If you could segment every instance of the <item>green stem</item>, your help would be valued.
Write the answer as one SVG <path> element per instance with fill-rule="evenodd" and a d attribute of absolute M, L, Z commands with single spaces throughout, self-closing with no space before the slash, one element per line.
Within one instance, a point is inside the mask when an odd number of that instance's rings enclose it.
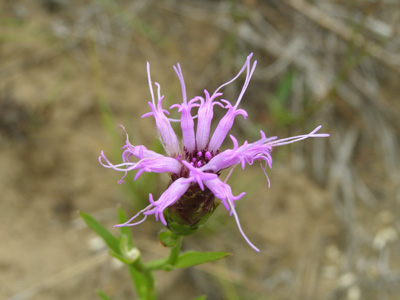
<path fill-rule="evenodd" d="M 171 251 L 167 260 L 166 264 L 172 265 L 173 266 L 177 260 L 179 256 L 181 249 L 183 238 L 184 237 L 180 235 L 178 236 L 177 237 L 177 242 L 175 246 L 171 248 Z"/>
<path fill-rule="evenodd" d="M 154 278 L 152 273 L 154 270 L 161 269 L 169 271 L 173 269 L 176 262 L 179 256 L 181 249 L 182 244 L 183 236 L 176 236 L 177 241 L 175 246 L 171 248 L 168 258 L 155 261 L 148 263 L 145 266 L 140 259 L 131 264 L 128 264 L 130 274 L 132 278 L 138 295 L 140 300 L 157 300 L 157 294 L 155 290 L 155 283 Z"/>
<path fill-rule="evenodd" d="M 140 259 L 132 264 L 128 264 L 130 274 L 132 278 L 138 295 L 140 300 L 157 300 L 157 294 L 155 288 L 155 283 L 152 271 L 145 268 L 141 260 Z"/>

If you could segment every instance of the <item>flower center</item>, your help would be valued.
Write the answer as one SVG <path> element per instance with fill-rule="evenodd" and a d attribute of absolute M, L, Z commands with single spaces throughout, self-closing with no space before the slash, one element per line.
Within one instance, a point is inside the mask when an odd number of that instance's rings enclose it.
<path fill-rule="evenodd" d="M 209 162 L 214 155 L 212 152 L 204 150 L 202 151 L 195 150 L 192 152 L 187 152 L 185 153 L 186 159 L 189 162 L 195 167 L 198 168 L 202 167 L 203 165 Z"/>
<path fill-rule="evenodd" d="M 184 156 L 178 155 L 176 158 L 178 161 L 185 160 L 190 163 L 190 164 L 196 168 L 199 168 L 208 163 L 215 155 L 219 154 L 219 150 L 215 151 L 215 154 L 214 151 L 203 150 L 201 151 L 196 149 L 196 150 L 190 152 L 185 149 L 187 148 L 184 148 Z M 179 175 L 173 174 L 171 176 L 173 180 L 175 180 L 181 177 L 189 178 L 189 169 L 185 166 L 183 164 Z M 205 171 L 208 172 L 210 171 Z"/>

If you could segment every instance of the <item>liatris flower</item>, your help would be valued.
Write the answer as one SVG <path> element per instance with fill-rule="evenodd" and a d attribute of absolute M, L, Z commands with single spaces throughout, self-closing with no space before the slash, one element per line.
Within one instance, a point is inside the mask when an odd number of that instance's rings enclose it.
<path fill-rule="evenodd" d="M 179 63 L 174 68 L 180 82 L 182 90 L 182 103 L 173 105 L 169 108 L 177 108 L 181 116 L 180 120 L 168 118 L 169 112 L 161 107 L 164 96 L 160 94 L 160 85 L 156 82 L 157 92 L 156 96 L 153 90 L 153 84 L 151 80 L 149 63 L 147 63 L 148 80 L 152 101 L 148 103 L 152 111 L 142 117 L 153 116 L 166 154 L 166 156 L 149 150 L 143 145 L 135 146 L 130 143 L 127 134 L 121 164 L 113 165 L 105 156 L 102 151 L 99 159 L 100 163 L 105 167 L 126 173 L 118 180 L 121 184 L 129 171 L 137 170 L 135 181 L 143 172 L 170 173 L 171 183 L 159 198 L 155 201 L 152 194 L 149 195 L 149 205 L 125 223 L 114 226 L 132 226 L 142 223 L 149 215 L 153 215 L 172 231 L 182 235 L 190 234 L 206 221 L 219 203 L 218 198 L 228 212 L 235 218 L 239 231 L 247 242 L 254 250 L 259 251 L 250 241 L 242 230 L 235 207 L 235 202 L 245 196 L 244 192 L 234 197 L 231 187 L 227 182 L 228 178 L 235 167 L 240 164 L 243 170 L 246 165 L 251 165 L 258 160 L 262 169 L 270 184 L 266 171 L 267 167 L 272 168 L 272 161 L 271 152 L 273 148 L 305 139 L 311 137 L 326 137 L 330 134 L 316 133 L 321 127 L 320 125 L 310 133 L 278 140 L 276 136 L 267 138 L 264 132 L 260 131 L 261 135 L 260 139 L 252 143 L 244 142 L 241 146 L 233 135 L 229 136 L 233 143 L 233 148 L 221 151 L 220 148 L 233 125 L 236 116 L 240 115 L 246 119 L 247 111 L 238 108 L 254 71 L 257 61 L 251 62 L 252 53 L 250 54 L 241 70 L 234 78 L 218 87 L 212 94 L 204 90 L 205 97 L 196 96 L 192 100 L 187 100 L 185 84 L 182 71 Z M 246 70 L 246 77 L 244 85 L 235 103 L 219 98 L 222 96 L 221 89 L 236 80 Z M 211 124 L 213 120 L 213 109 L 216 104 L 226 110 L 226 114 L 222 117 L 212 135 L 210 136 Z M 181 144 L 170 122 L 179 122 L 182 130 L 182 140 Z M 232 168 L 224 180 L 219 179 L 220 171 Z M 134 222 L 139 215 L 143 215 L 142 220 Z M 131 161 L 132 156 L 139 161 Z M 198 110 L 193 114 L 192 109 Z M 197 126 L 194 125 L 197 118 Z"/>

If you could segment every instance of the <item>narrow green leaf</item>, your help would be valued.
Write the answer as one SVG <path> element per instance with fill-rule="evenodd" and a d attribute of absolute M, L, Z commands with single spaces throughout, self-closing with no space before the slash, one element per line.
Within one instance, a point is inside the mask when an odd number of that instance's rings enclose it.
<path fill-rule="evenodd" d="M 97 295 L 103 300 L 110 300 L 112 299 L 108 296 L 102 291 L 101 290 L 97 290 Z"/>
<path fill-rule="evenodd" d="M 95 219 L 89 214 L 82 212 L 80 212 L 81 217 L 83 218 L 87 225 L 101 237 L 111 250 L 112 250 L 118 254 L 120 254 L 119 241 L 119 240 L 104 227 Z"/>
<path fill-rule="evenodd" d="M 133 238 L 132 237 L 132 233 L 129 226 L 123 226 L 123 227 L 119 227 L 120 229 L 121 236 L 125 236 L 125 237 L 127 240 L 127 245 L 129 248 L 133 248 L 134 246 Z M 127 221 L 127 217 L 125 213 L 122 208 L 118 208 L 118 222 L 121 224 L 126 222 Z"/>
<path fill-rule="evenodd" d="M 199 296 L 192 300 L 206 300 L 207 298 L 207 296 L 206 295 L 203 295 Z"/>
<path fill-rule="evenodd" d="M 163 269 L 166 264 L 167 264 L 168 260 L 167 258 L 161 258 L 163 259 L 152 260 L 154 261 L 147 262 L 145 266 L 146 270 L 159 270 Z"/>
<path fill-rule="evenodd" d="M 231 255 L 230 253 L 222 252 L 203 252 L 189 251 L 179 256 L 175 264 L 173 265 L 177 268 L 185 268 L 200 264 L 218 260 L 226 257 Z"/>

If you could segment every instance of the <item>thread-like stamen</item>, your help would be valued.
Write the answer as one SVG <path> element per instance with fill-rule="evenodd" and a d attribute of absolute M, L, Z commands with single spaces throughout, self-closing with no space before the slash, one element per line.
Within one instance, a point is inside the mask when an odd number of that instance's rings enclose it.
<path fill-rule="evenodd" d="M 227 202 L 231 210 L 231 215 L 232 213 L 234 217 L 237 224 L 237 226 L 241 234 L 246 241 L 255 251 L 260 252 L 260 251 L 248 238 L 245 234 L 242 228 L 237 214 L 235 210 L 234 206 L 229 197 L 227 197 Z"/>
<path fill-rule="evenodd" d="M 134 167 L 140 163 L 142 161 L 140 161 L 136 163 L 123 163 L 115 165 L 112 164 L 105 156 L 103 151 L 101 151 L 101 156 L 99 156 L 99 161 L 102 166 L 107 168 L 111 168 L 118 171 L 125 171 L 128 169 L 132 169 L 130 168 L 123 168 L 125 169 L 119 168 L 123 166 L 128 167 L 130 167 L 128 166 Z M 104 164 L 102 161 L 103 158 L 105 160 L 107 164 Z"/>
<path fill-rule="evenodd" d="M 269 143 L 269 145 L 274 146 L 280 146 L 292 143 L 309 138 L 310 137 L 328 137 L 331 135 L 329 134 L 324 133 L 318 134 L 314 134 L 323 126 L 321 125 L 317 127 L 314 130 L 308 134 L 291 137 L 286 138 L 273 141 Z"/>
<path fill-rule="evenodd" d="M 149 88 L 152 100 L 152 102 L 154 106 L 156 105 L 155 102 L 153 89 L 152 84 L 150 72 L 150 65 L 148 61 L 147 63 L 147 70 L 148 80 Z"/>
<path fill-rule="evenodd" d="M 234 165 L 230 170 L 224 181 L 225 185 L 226 183 L 236 167 L 238 167 L 236 166 L 240 164 L 238 163 Z"/>
<path fill-rule="evenodd" d="M 253 53 L 252 53 L 247 57 L 246 62 L 236 76 L 229 81 L 223 84 L 216 89 L 214 93 L 215 94 L 221 89 L 225 86 L 228 85 L 234 81 L 241 75 L 244 70 L 244 69 L 248 67 L 249 63 L 250 60 L 253 55 Z"/>
<path fill-rule="evenodd" d="M 140 224 L 146 220 L 147 219 L 147 215 L 143 215 L 144 217 L 143 219 L 137 222 L 129 224 L 135 219 L 141 214 L 149 210 L 153 207 L 153 204 L 150 204 L 145 208 L 140 211 L 130 219 L 124 223 L 115 225 L 112 227 L 117 227 L 134 226 Z"/>
<path fill-rule="evenodd" d="M 234 106 L 234 107 L 236 110 L 241 101 L 246 90 L 248 86 L 252 76 L 255 70 L 257 64 L 257 60 L 256 62 L 255 60 L 252 66 L 251 70 L 247 69 L 247 73 L 245 82 L 243 86 L 240 94 L 235 105 Z"/>
<path fill-rule="evenodd" d="M 262 166 L 262 162 L 260 162 L 260 166 L 263 171 L 263 172 L 267 179 L 268 183 L 268 188 L 270 188 L 271 183 L 268 175 L 266 171 L 267 165 L 264 167 Z"/>

